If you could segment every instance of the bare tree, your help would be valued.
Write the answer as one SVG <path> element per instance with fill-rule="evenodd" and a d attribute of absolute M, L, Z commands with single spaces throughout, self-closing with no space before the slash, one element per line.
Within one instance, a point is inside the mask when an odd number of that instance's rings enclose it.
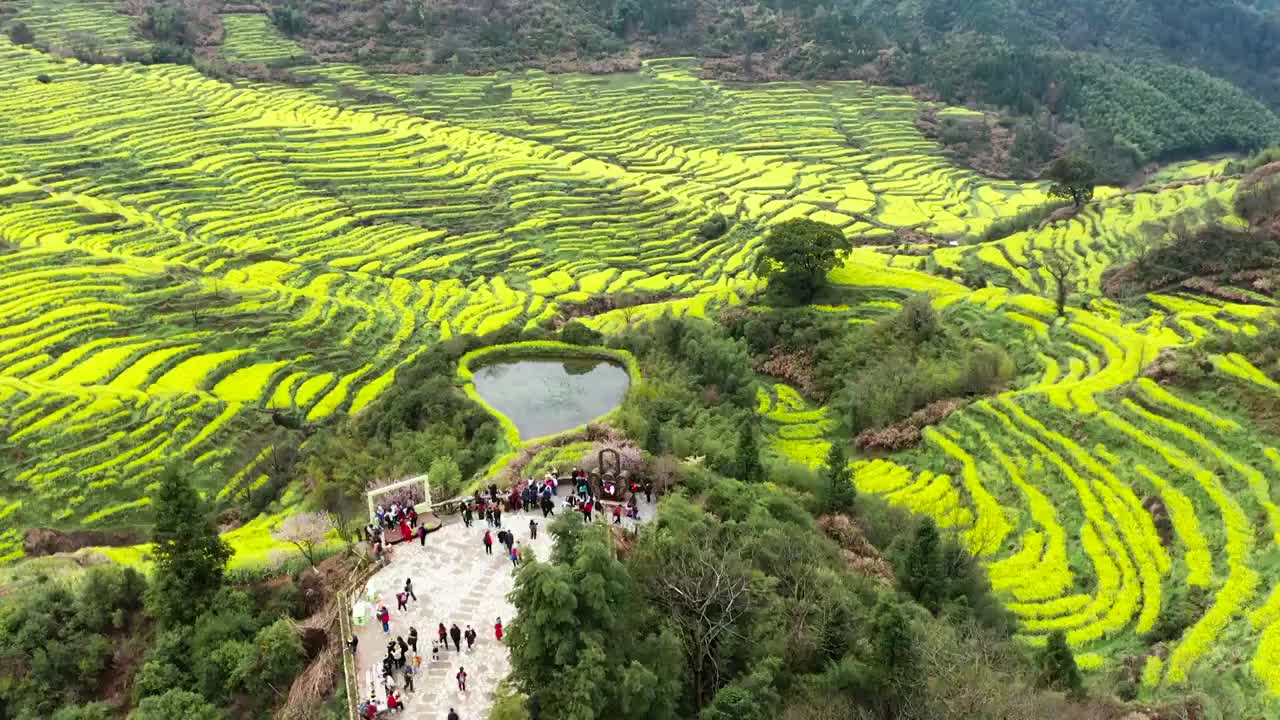
<path fill-rule="evenodd" d="M 1076 278 L 1076 271 L 1074 262 L 1072 257 L 1056 248 L 1047 248 L 1038 253 L 1039 265 L 1055 282 L 1057 316 L 1064 316 L 1067 297 L 1073 288 Z"/>
<path fill-rule="evenodd" d="M 272 533 L 275 538 L 295 545 L 313 568 L 316 567 L 315 553 L 317 548 L 323 545 L 328 535 L 335 528 L 329 514 L 318 512 L 303 512 L 291 515 L 282 522 L 278 529 Z"/>
<path fill-rule="evenodd" d="M 728 638 L 743 639 L 737 624 L 754 608 L 758 590 L 753 581 L 749 566 L 737 550 L 722 551 L 719 544 L 710 542 L 710 538 L 699 538 L 695 541 L 663 545 L 650 560 L 655 563 L 647 576 L 647 590 L 650 600 L 657 604 L 674 622 L 684 644 L 698 704 L 703 706 L 720 686 L 719 647 Z"/>

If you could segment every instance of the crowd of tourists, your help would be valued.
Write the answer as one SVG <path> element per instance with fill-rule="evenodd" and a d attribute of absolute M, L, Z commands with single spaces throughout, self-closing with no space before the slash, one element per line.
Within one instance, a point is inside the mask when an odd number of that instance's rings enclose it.
<path fill-rule="evenodd" d="M 420 652 L 418 628 L 410 625 L 406 634 L 388 640 L 386 653 L 381 664 L 381 686 L 385 701 L 379 704 L 375 684 L 370 681 L 370 696 L 359 705 L 359 717 L 369 720 L 377 719 L 384 710 L 403 712 L 406 700 L 401 691 L 408 694 L 415 694 L 415 678 L 423 672 L 425 643 Z M 447 628 L 445 622 L 440 622 L 430 643 L 430 663 L 439 663 L 443 655 L 452 652 L 462 657 L 464 641 L 469 654 L 479 641 L 479 635 L 469 624 L 464 631 L 456 622 Z M 411 578 L 406 578 L 402 591 L 396 593 L 397 610 L 402 613 L 409 612 L 409 601 L 418 602 Z M 384 603 L 378 607 L 375 617 L 389 639 L 391 634 L 392 614 Z M 459 691 L 466 692 L 468 673 L 461 663 L 455 675 Z M 494 625 L 494 638 L 501 643 L 504 633 L 502 619 L 498 617 Z M 354 656 L 359 644 L 358 636 L 352 635 L 348 645 Z M 450 707 L 450 718 L 457 718 L 455 710 Z"/>
<path fill-rule="evenodd" d="M 598 514 L 604 519 L 606 512 L 586 472 L 575 467 L 567 478 L 574 490 L 558 503 L 561 478 L 555 469 L 549 470 L 542 479 L 526 478 L 508 491 L 500 493 L 496 485 L 492 483 L 484 494 L 476 490 L 471 499 L 461 505 L 459 512 L 466 527 L 471 527 L 476 517 L 482 517 L 489 528 L 502 528 L 501 519 L 503 512 L 540 509 L 544 518 L 554 516 L 558 504 L 562 509 L 581 512 L 585 520 L 590 521 Z M 626 500 L 615 504 L 610 512 L 615 524 L 620 524 L 624 516 L 633 520 L 640 520 L 638 498 L 642 492 L 648 503 L 652 501 L 653 486 L 651 481 L 641 481 L 605 477 L 600 483 L 603 497 L 626 495 Z M 531 520 L 531 535 L 536 538 L 536 523 Z M 623 483 L 629 483 L 625 489 L 630 492 L 620 492 Z M 492 544 L 486 540 L 486 549 Z"/>
<path fill-rule="evenodd" d="M 489 485 L 485 492 L 478 491 L 460 504 L 459 513 L 465 528 L 471 528 L 479 517 L 487 523 L 481 539 L 485 554 L 493 555 L 493 545 L 499 544 L 515 570 L 521 563 L 523 546 L 511 529 L 503 527 L 503 516 L 512 512 L 541 510 L 544 518 L 554 516 L 557 508 L 582 513 L 585 521 L 604 520 L 611 515 L 614 524 L 621 524 L 623 517 L 640 520 L 638 497 L 642 492 L 651 503 L 653 484 L 606 478 L 600 487 L 609 496 L 627 495 L 626 501 L 611 503 L 611 510 L 606 510 L 587 473 L 576 467 L 566 479 L 573 490 L 560 499 L 561 478 L 554 469 L 539 480 L 527 478 L 508 491 L 500 491 L 496 484 Z M 381 663 L 381 686 L 386 703 L 379 705 L 371 670 L 370 697 L 359 706 L 360 718 L 380 718 L 384 711 L 403 711 L 406 702 L 403 693 L 415 693 L 415 679 L 423 670 L 425 646 L 419 652 L 419 634 L 416 627 L 409 626 L 407 633 L 391 639 L 393 617 L 384 603 L 378 607 L 375 617 L 388 639 L 386 654 Z M 378 561 L 387 560 L 390 544 L 410 541 L 416 537 L 425 546 L 426 526 L 421 524 L 415 508 L 392 503 L 388 508 L 377 506 L 374 519 L 363 531 Z M 430 643 L 429 663 L 441 662 L 442 655 L 455 653 L 472 652 L 479 635 L 469 624 L 464 631 L 457 623 L 440 622 Z M 409 603 L 418 601 L 411 578 L 406 578 L 402 590 L 396 593 L 397 613 L 409 613 Z M 460 664 L 454 676 L 459 692 L 466 693 L 468 676 L 465 666 Z M 536 516 L 528 520 L 528 540 L 537 540 L 539 525 Z M 504 632 L 501 618 L 496 618 L 493 628 L 495 641 L 502 642 Z M 353 655 L 359 640 L 353 635 L 349 643 Z M 449 720 L 459 720 L 454 708 L 449 708 Z M 624 493 L 618 493 L 621 482 L 628 482 Z"/>
<path fill-rule="evenodd" d="M 425 524 L 420 524 L 418 514 L 415 507 L 411 505 L 402 506 L 394 501 L 388 508 L 378 505 L 375 510 L 375 521 L 368 524 L 364 529 L 365 539 L 372 551 L 375 561 L 382 564 L 389 559 L 390 545 L 399 542 L 410 542 L 416 537 L 422 546 L 425 546 L 427 531 Z"/>

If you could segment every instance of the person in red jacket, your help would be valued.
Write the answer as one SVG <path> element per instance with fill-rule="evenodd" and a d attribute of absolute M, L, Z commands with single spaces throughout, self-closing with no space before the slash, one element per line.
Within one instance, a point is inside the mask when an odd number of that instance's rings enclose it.
<path fill-rule="evenodd" d="M 388 610 L 385 605 L 381 605 L 377 617 L 383 626 L 384 634 L 389 634 L 389 623 L 390 615 Z"/>
<path fill-rule="evenodd" d="M 495 628 L 495 636 L 498 641 L 501 642 L 503 638 L 503 625 L 500 617 L 496 619 Z"/>
<path fill-rule="evenodd" d="M 493 539 L 490 531 L 486 530 L 482 540 L 484 546 L 486 554 L 492 555 L 492 551 Z"/>
<path fill-rule="evenodd" d="M 459 691 L 466 692 L 466 687 L 467 674 L 464 668 L 460 667 L 456 675 Z"/>

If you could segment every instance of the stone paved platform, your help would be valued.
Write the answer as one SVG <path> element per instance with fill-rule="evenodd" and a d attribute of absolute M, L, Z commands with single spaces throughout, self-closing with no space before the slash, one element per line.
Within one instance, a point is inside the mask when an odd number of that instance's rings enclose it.
<path fill-rule="evenodd" d="M 487 527 L 481 518 L 468 529 L 453 515 L 441 529 L 428 535 L 424 548 L 417 543 L 394 545 L 389 565 L 371 578 L 366 589 L 367 596 L 379 597 L 391 613 L 390 634 L 385 636 L 375 619 L 357 630 L 359 641 L 357 661 L 361 698 L 369 697 L 371 686 L 383 702 L 380 674 L 388 640 L 407 635 L 411 626 L 419 630 L 418 650 L 423 659 L 422 671 L 415 677 L 415 693 L 405 693 L 402 679 L 397 674 L 397 685 L 408 707 L 400 716 L 406 720 L 445 720 L 450 707 L 455 708 L 463 720 L 487 719 L 497 684 L 510 672 L 508 650 L 495 640 L 494 623 L 501 616 L 505 629 L 515 617 L 515 609 L 506 597 L 514 585 L 513 567 L 495 538 L 494 555 L 486 556 L 481 539 Z M 550 557 L 551 539 L 545 528 L 553 518 L 543 518 L 541 511 L 502 514 L 503 527 L 514 532 L 523 557 L 531 548 L 538 559 Z M 448 627 L 455 623 L 464 631 L 469 624 L 479 633 L 475 647 L 468 651 L 464 639 L 461 652 L 441 649 L 439 662 L 431 662 L 431 642 L 441 621 Z M 395 594 L 402 589 L 406 578 L 411 578 L 419 601 L 410 600 L 407 612 L 397 611 Z M 458 690 L 454 674 L 463 666 L 469 675 L 465 693 Z M 655 506 L 641 502 L 641 520 L 651 519 Z M 530 540 L 529 519 L 538 520 L 538 540 Z"/>

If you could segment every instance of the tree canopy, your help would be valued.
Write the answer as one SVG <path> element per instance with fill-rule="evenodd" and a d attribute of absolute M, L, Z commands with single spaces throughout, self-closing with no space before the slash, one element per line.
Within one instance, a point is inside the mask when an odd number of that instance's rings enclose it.
<path fill-rule="evenodd" d="M 1048 193 L 1053 196 L 1071 200 L 1077 209 L 1092 199 L 1096 180 L 1096 171 L 1088 159 L 1081 154 L 1075 153 L 1056 158 L 1044 174 L 1051 183 Z"/>
<path fill-rule="evenodd" d="M 164 623 L 187 623 L 195 618 L 222 584 L 226 566 L 234 551 L 219 535 L 209 516 L 208 511 L 187 475 L 176 469 L 169 469 L 160 479 L 158 489 L 154 496 L 155 519 L 152 538 L 155 567 L 148 597 L 148 605 L 154 615 Z"/>
<path fill-rule="evenodd" d="M 774 226 L 766 237 L 763 249 L 757 261 L 756 273 L 776 284 L 784 296 L 797 303 L 809 302 L 826 284 L 828 272 L 836 268 L 853 246 L 838 227 L 829 224 L 802 218 L 787 221 Z"/>

